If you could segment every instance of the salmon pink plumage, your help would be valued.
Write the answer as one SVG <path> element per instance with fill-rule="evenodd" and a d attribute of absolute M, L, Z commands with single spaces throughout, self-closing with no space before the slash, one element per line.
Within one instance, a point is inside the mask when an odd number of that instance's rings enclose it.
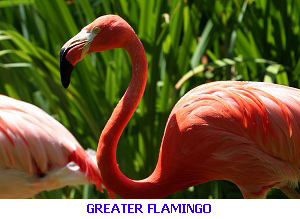
<path fill-rule="evenodd" d="M 128 23 L 118 16 L 113 15 L 101 16 L 82 29 L 80 33 L 66 43 L 61 50 L 61 70 L 62 82 L 65 87 L 69 86 L 71 72 L 76 64 L 88 53 L 99 52 L 116 48 L 123 48 L 129 53 L 132 63 L 132 78 L 126 92 L 116 107 L 101 134 L 98 146 L 97 156 L 98 164 L 105 185 L 119 196 L 126 198 L 161 198 L 192 186 L 214 180 L 227 180 L 236 184 L 246 198 L 265 198 L 270 188 L 279 188 L 291 198 L 299 198 L 299 194 L 293 189 L 297 187 L 300 176 L 300 90 L 279 85 L 259 82 L 238 82 L 230 81 L 209 83 L 193 89 L 180 99 L 172 111 L 168 120 L 161 146 L 157 165 L 154 171 L 148 178 L 141 180 L 132 180 L 123 175 L 117 164 L 116 157 L 117 144 L 123 131 L 136 109 L 144 92 L 148 76 L 148 65 L 145 52 L 142 44 Z M 96 28 L 98 32 L 92 31 Z"/>

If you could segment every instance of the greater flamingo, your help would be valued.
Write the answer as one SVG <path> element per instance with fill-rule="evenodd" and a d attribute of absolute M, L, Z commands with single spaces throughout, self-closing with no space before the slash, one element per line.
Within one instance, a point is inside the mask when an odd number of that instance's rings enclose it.
<path fill-rule="evenodd" d="M 298 184 L 300 177 L 300 131 L 300 90 L 284 86 L 259 82 L 236 82 L 230 81 L 209 83 L 195 88 L 182 97 L 173 109 L 167 123 L 156 168 L 148 178 L 136 181 L 129 179 L 121 173 L 116 160 L 116 152 L 119 139 L 125 127 L 131 118 L 141 99 L 146 86 L 148 69 L 146 55 L 142 44 L 133 30 L 128 23 L 118 16 L 113 15 L 101 16 L 85 27 L 62 47 L 61 54 L 61 76 L 63 87 L 68 87 L 73 67 L 87 54 L 117 48 L 123 48 L 128 52 L 132 61 L 132 78 L 126 92 L 116 107 L 102 132 L 99 141 L 97 155 L 97 161 L 105 185 L 122 198 L 161 198 L 194 185 L 214 180 L 227 180 L 236 184 L 245 198 L 266 198 L 267 192 L 272 188 L 279 188 L 291 198 L 299 198 L 299 194 L 294 189 Z"/>
<path fill-rule="evenodd" d="M 69 131 L 57 121 L 42 110 L 35 106 L 0 94 L 0 198 L 29 198 L 44 190 L 51 190 L 61 188 L 68 185 L 74 186 L 78 185 L 91 183 L 96 184 L 98 189 L 102 191 L 102 180 L 96 164 L 92 159 L 92 154 L 88 155 Z M 109 196 L 113 197 L 112 192 Z"/>

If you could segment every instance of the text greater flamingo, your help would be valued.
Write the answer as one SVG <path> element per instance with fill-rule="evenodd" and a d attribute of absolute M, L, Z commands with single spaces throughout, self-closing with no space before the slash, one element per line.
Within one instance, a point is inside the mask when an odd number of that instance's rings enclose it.
<path fill-rule="evenodd" d="M 57 121 L 42 110 L 35 106 L 0 94 L 0 198 L 29 198 L 45 190 L 54 190 L 68 185 L 73 186 L 92 183 L 97 185 L 97 188 L 102 191 L 103 184 L 96 163 L 92 158 L 93 154 L 88 155 L 69 131 Z M 113 193 L 109 194 L 113 197 Z"/>
<path fill-rule="evenodd" d="M 62 83 L 65 88 L 69 85 L 72 69 L 87 54 L 117 48 L 123 48 L 128 52 L 132 61 L 132 78 L 126 92 L 114 110 L 100 137 L 97 154 L 98 165 L 105 185 L 114 192 L 124 198 L 161 198 L 192 186 L 214 180 L 227 180 L 236 184 L 245 198 L 265 198 L 270 188 L 279 188 L 292 198 L 300 197 L 294 189 L 297 185 L 300 178 L 300 90 L 274 84 L 255 82 L 235 82 L 231 81 L 210 83 L 195 88 L 182 97 L 173 109 L 168 120 L 162 142 L 158 160 L 155 170 L 148 178 L 136 181 L 129 179 L 121 173 L 116 160 L 116 151 L 119 138 L 140 102 L 146 85 L 148 70 L 146 55 L 142 44 L 133 30 L 128 23 L 118 16 L 112 15 L 100 17 L 85 27 L 74 37 L 65 44 L 61 51 L 61 75 Z"/>

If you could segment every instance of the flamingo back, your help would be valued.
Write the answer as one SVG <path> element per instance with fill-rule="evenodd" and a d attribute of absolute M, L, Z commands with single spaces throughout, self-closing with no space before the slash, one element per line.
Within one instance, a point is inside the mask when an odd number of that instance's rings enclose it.
<path fill-rule="evenodd" d="M 190 91 L 178 102 L 172 111 L 167 124 L 161 148 L 159 161 L 163 160 L 157 167 L 161 176 L 165 175 L 177 182 L 180 187 L 176 190 L 213 180 L 228 180 L 238 185 L 245 197 L 252 197 L 261 198 L 266 196 L 268 190 L 275 187 L 289 186 L 293 188 L 297 186 L 300 179 L 300 134 L 299 130 L 300 124 L 300 90 L 280 85 L 260 82 L 241 82 L 225 81 L 205 84 Z M 176 175 L 179 171 L 183 177 L 182 184 Z"/>
<path fill-rule="evenodd" d="M 42 110 L 37 107 L 27 103 L 10 98 L 6 96 L 0 95 L 0 173 L 0 197 L 9 198 L 26 198 L 44 190 L 50 190 L 62 187 L 68 185 L 74 185 L 85 184 L 91 182 L 97 185 L 97 188 L 102 191 L 102 180 L 96 164 L 84 150 L 70 132 L 57 121 Z"/>

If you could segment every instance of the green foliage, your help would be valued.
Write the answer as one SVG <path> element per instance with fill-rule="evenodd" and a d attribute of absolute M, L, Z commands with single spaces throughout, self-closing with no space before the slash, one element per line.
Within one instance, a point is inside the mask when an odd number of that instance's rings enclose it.
<path fill-rule="evenodd" d="M 124 174 L 133 179 L 141 179 L 146 177 L 154 170 L 165 125 L 171 109 L 181 96 L 194 87 L 207 82 L 217 80 L 240 80 L 265 81 L 298 87 L 300 70 L 300 42 L 299 27 L 300 1 L 296 0 L 279 1 L 263 0 L 258 1 L 238 0 L 233 1 L 223 0 L 134 0 L 130 1 L 120 0 L 111 1 L 107 0 L 1 0 L 0 8 L 0 92 L 7 95 L 36 105 L 45 110 L 68 128 L 84 147 L 96 149 L 99 136 L 114 107 L 125 91 L 131 78 L 131 62 L 125 51 L 118 49 L 88 56 L 77 65 L 73 73 L 71 86 L 65 91 L 60 83 L 59 66 L 59 51 L 64 43 L 97 17 L 106 14 L 117 14 L 123 17 L 134 29 L 144 45 L 149 63 L 149 78 L 144 97 L 135 114 L 121 137 L 117 154 L 119 165 Z M 242 196 L 237 187 L 232 183 L 220 181 L 208 183 L 174 194 L 171 198 L 241 198 Z M 98 193 L 92 185 L 76 188 L 65 188 L 40 194 L 40 198 L 104 198 L 108 195 Z M 285 197 L 278 191 L 272 191 L 270 197 Z M 175 86 L 182 77 L 180 86 Z"/>

